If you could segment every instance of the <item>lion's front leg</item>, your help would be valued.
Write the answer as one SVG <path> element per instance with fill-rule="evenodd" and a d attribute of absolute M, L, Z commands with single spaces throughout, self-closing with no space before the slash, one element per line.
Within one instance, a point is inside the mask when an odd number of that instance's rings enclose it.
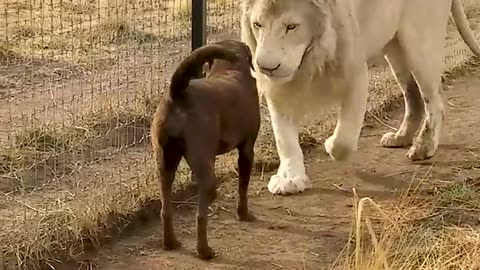
<path fill-rule="evenodd" d="M 343 91 L 344 95 L 342 100 L 337 123 L 334 133 L 326 140 L 324 144 L 326 151 L 334 160 L 339 161 L 346 160 L 352 152 L 357 150 L 359 136 L 362 128 L 366 110 L 368 91 L 368 72 L 366 64 L 365 65 L 357 69 L 348 80 L 345 85 Z"/>
<path fill-rule="evenodd" d="M 303 191 L 311 187 L 309 180 L 305 173 L 304 158 L 299 142 L 299 124 L 279 110 L 278 106 L 271 100 L 267 98 L 267 102 L 270 115 L 276 143 L 277 151 L 279 155 L 280 165 L 276 175 L 273 175 L 270 179 L 268 186 L 268 190 L 273 194 L 282 194 L 282 195 L 298 193 Z"/>

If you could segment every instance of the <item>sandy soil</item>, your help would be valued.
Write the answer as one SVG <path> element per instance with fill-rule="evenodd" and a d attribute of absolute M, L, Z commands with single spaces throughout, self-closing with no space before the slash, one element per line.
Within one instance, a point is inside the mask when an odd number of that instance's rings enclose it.
<path fill-rule="evenodd" d="M 220 196 L 212 208 L 209 226 L 209 241 L 218 256 L 210 262 L 199 261 L 195 256 L 195 199 L 177 204 L 176 229 L 179 238 L 183 243 L 183 248 L 178 251 L 165 252 L 160 248 L 161 226 L 159 219 L 139 224 L 120 239 L 102 250 L 88 261 L 102 269 L 108 270 L 161 269 L 327 269 L 342 250 L 347 242 L 353 214 L 352 195 L 333 186 L 356 187 L 360 196 L 368 196 L 385 204 L 395 201 L 401 191 L 411 183 L 411 179 L 427 177 L 430 184 L 439 181 L 454 181 L 480 174 L 477 170 L 469 170 L 469 164 L 478 160 L 480 139 L 477 135 L 480 113 L 476 107 L 480 100 L 480 72 L 476 71 L 470 76 L 458 79 L 445 88 L 445 96 L 448 101 L 448 110 L 444 132 L 438 153 L 432 160 L 412 164 L 405 156 L 406 149 L 384 149 L 379 144 L 380 136 L 389 129 L 378 122 L 366 122 L 358 151 L 349 162 L 337 163 L 331 161 L 320 146 L 308 152 L 308 173 L 314 184 L 314 188 L 302 194 L 284 197 L 271 195 L 265 188 L 270 175 L 253 179 L 250 189 L 250 206 L 258 220 L 253 223 L 241 223 L 235 219 L 236 181 L 223 182 L 219 188 Z M 403 115 L 403 103 L 394 107 L 386 122 L 397 127 Z"/>

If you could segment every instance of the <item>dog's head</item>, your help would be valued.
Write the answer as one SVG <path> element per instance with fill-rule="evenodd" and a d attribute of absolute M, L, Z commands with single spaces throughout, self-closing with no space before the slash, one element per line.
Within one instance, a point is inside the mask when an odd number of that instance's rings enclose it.
<path fill-rule="evenodd" d="M 234 63 L 230 62 L 226 60 L 216 59 L 214 61 L 205 63 L 203 67 L 203 73 L 207 76 L 213 72 L 219 72 L 227 70 L 242 70 L 249 71 L 250 69 L 254 70 L 252 59 L 252 54 L 248 46 L 244 43 L 239 41 L 233 40 L 222 40 L 213 44 L 219 45 L 234 51 L 240 56 L 241 61 Z"/>
<path fill-rule="evenodd" d="M 242 44 L 247 55 L 247 60 L 249 64 L 251 70 L 254 71 L 255 71 L 255 69 L 253 65 L 253 57 L 250 49 L 247 44 L 242 42 Z"/>

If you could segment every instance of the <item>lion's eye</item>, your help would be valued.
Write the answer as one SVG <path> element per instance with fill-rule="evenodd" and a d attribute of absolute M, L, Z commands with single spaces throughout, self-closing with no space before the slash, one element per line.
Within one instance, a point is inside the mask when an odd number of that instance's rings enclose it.
<path fill-rule="evenodd" d="M 295 30 L 297 27 L 297 25 L 293 24 L 289 24 L 289 26 L 288 24 L 286 28 L 287 30 L 288 31 Z"/>
<path fill-rule="evenodd" d="M 258 22 L 254 22 L 253 24 L 256 28 L 260 28 L 263 26 Z"/>

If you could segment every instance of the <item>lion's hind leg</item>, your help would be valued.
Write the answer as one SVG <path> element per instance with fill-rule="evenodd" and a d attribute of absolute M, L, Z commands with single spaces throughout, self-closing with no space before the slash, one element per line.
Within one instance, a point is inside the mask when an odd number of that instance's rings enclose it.
<path fill-rule="evenodd" d="M 434 156 L 438 147 L 444 116 L 444 105 L 441 94 L 441 74 L 443 67 L 443 48 L 445 35 L 441 32 L 432 30 L 427 32 L 423 31 L 422 39 L 418 41 L 419 35 L 418 30 L 410 29 L 410 34 L 404 34 L 400 39 L 402 48 L 404 48 L 407 62 L 410 69 L 418 85 L 424 101 L 426 116 L 420 131 L 412 146 L 407 153 L 407 157 L 412 161 L 429 159 Z M 442 27 L 441 23 L 438 23 L 440 28 Z"/>
<path fill-rule="evenodd" d="M 426 111 L 427 114 L 417 138 L 407 153 L 408 158 L 413 161 L 429 159 L 434 156 L 438 147 L 441 132 L 443 124 L 444 114 L 444 106 L 441 94 L 441 80 L 440 73 L 434 78 L 430 72 L 418 72 L 418 70 L 414 74 L 419 85 L 424 99 Z"/>
<path fill-rule="evenodd" d="M 382 137 L 381 141 L 382 147 L 392 148 L 403 147 L 411 145 L 413 139 L 415 134 L 419 128 L 422 120 L 424 116 L 425 108 L 421 93 L 417 83 L 408 67 L 403 49 L 399 45 L 396 38 L 385 47 L 386 55 L 386 59 L 389 64 L 392 71 L 403 94 L 405 103 L 405 111 L 403 120 L 399 128 L 396 132 L 388 132 Z"/>

